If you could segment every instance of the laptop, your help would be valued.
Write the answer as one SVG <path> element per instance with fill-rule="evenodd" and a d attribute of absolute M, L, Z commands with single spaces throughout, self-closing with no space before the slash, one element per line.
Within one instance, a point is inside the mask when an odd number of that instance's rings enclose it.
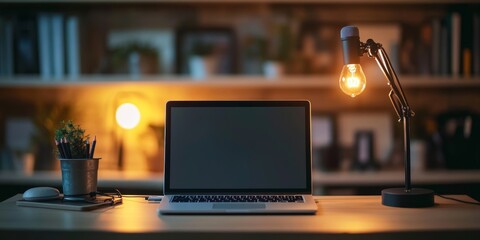
<path fill-rule="evenodd" d="M 317 207 L 312 195 L 311 162 L 311 116 L 310 103 L 306 101 L 169 101 L 166 106 L 164 189 L 164 197 L 158 208 L 159 214 L 241 214 L 246 213 L 274 214 L 292 213 L 311 214 L 316 212 Z"/>

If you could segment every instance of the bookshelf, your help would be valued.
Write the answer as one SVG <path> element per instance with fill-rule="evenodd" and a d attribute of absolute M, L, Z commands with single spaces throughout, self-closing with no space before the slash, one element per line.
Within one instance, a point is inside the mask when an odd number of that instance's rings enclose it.
<path fill-rule="evenodd" d="M 176 35 L 177 30 L 186 26 L 218 26 L 231 28 L 235 34 L 237 51 L 235 58 L 237 62 L 233 75 L 242 74 L 251 75 L 245 67 L 245 59 L 241 52 L 249 50 L 242 31 L 249 31 L 240 26 L 246 16 L 256 22 L 260 16 L 270 17 L 275 20 L 266 23 L 259 21 L 253 24 L 264 24 L 264 33 L 258 34 L 268 42 L 272 37 L 271 28 L 279 24 L 275 18 L 279 18 L 279 22 L 286 21 L 291 22 L 291 29 L 304 28 L 304 22 L 319 28 L 324 24 L 332 26 L 351 24 L 382 25 L 378 30 L 384 30 L 393 27 L 402 34 L 412 31 L 412 35 L 420 35 L 419 28 L 428 21 L 441 20 L 442 24 L 449 24 L 447 19 L 452 12 L 480 12 L 480 4 L 474 0 L 442 0 L 438 1 L 430 0 L 413 1 L 389 0 L 385 1 L 375 0 L 303 0 L 299 1 L 269 0 L 254 1 L 250 0 L 230 0 L 226 1 L 208 0 L 184 0 L 180 1 L 162 0 L 145 0 L 141 1 L 123 0 L 119 1 L 103 0 L 75 0 L 71 1 L 37 0 L 1 1 L 0 17 L 21 15 L 34 16 L 38 14 L 50 13 L 63 16 L 65 20 L 65 34 L 68 35 L 68 19 L 72 16 L 77 25 L 79 36 L 80 67 L 82 75 L 101 74 L 112 70 L 100 69 L 104 61 L 108 60 L 108 51 L 115 46 L 112 32 L 119 31 L 123 34 L 135 28 L 168 30 L 170 34 Z M 325 65 L 329 70 L 323 69 L 321 74 L 330 74 L 338 72 L 340 59 L 337 53 L 327 52 L 332 63 Z M 169 59 L 170 63 L 164 64 L 169 66 L 157 71 L 163 71 L 160 75 L 165 76 L 177 74 L 175 60 Z M 289 71 L 296 75 L 305 74 L 306 69 L 291 69 L 296 67 L 289 66 Z M 337 36 L 333 39 L 320 39 L 323 44 L 332 44 L 327 41 L 338 42 Z M 303 29 L 292 34 L 293 38 L 301 36 Z M 300 43 L 291 43 L 290 52 L 298 50 L 292 46 Z M 176 42 L 164 47 L 173 49 L 178 41 Z M 400 36 L 395 44 L 404 45 Z M 64 59 L 66 63 L 64 67 L 68 67 L 68 59 Z M 458 74 L 450 74 L 454 78 L 458 78 Z M 63 75 L 56 80 L 64 80 Z M 291 56 L 296 62 L 298 58 Z M 292 39 L 293 42 L 302 40 Z M 40 52 L 38 57 L 44 56 Z M 463 59 L 456 59 L 461 63 Z M 154 76 L 159 74 L 153 71 Z M 217 15 L 217 19 L 211 17 Z"/>
<path fill-rule="evenodd" d="M 313 114 L 335 116 L 342 112 L 385 112 L 394 115 L 387 97 L 388 89 L 382 76 L 371 82 L 366 69 L 368 81 L 366 94 L 358 101 L 351 101 L 340 92 L 338 85 L 340 54 L 330 52 L 328 57 L 335 56 L 330 69 L 309 73 L 294 70 L 276 79 L 270 79 L 256 72 L 247 74 L 241 67 L 231 74 L 210 76 L 203 80 L 197 80 L 185 74 L 178 74 L 172 61 L 170 70 L 162 73 L 155 72 L 134 76 L 116 72 L 103 72 L 98 69 L 108 54 L 109 32 L 120 29 L 130 30 L 139 28 L 168 30 L 172 34 L 185 25 L 231 27 L 236 32 L 247 31 L 239 26 L 245 21 L 254 19 L 254 27 L 263 21 L 261 16 L 278 17 L 280 23 L 286 19 L 300 27 L 304 23 L 342 25 L 354 22 L 385 25 L 401 32 L 407 31 L 402 27 L 406 25 L 418 28 L 431 19 L 443 19 L 452 12 L 466 7 L 476 13 L 480 13 L 480 3 L 476 0 L 263 0 L 139 0 L 72 0 L 68 1 L 54 0 L 0 0 L 0 17 L 49 12 L 78 16 L 80 27 L 81 74 L 73 80 L 65 76 L 44 79 L 38 75 L 22 75 L 0 76 L 0 124 L 10 116 L 31 117 L 36 105 L 49 105 L 71 101 L 75 109 L 82 104 L 75 100 L 84 98 L 91 108 L 86 111 L 80 108 L 79 118 L 100 122 L 105 121 L 104 117 L 96 116 L 112 112 L 110 104 L 117 93 L 129 91 L 140 93 L 161 111 L 166 100 L 174 99 L 309 99 L 312 103 Z M 480 76 L 474 74 L 470 76 L 441 74 L 403 73 L 399 77 L 414 110 L 424 111 L 431 116 L 444 111 L 464 109 L 480 112 Z M 365 173 L 315 173 L 318 183 L 326 186 L 371 185 L 384 181 L 394 184 L 398 183 L 399 175 L 391 172 Z M 438 173 L 425 173 L 425 184 L 441 182 L 443 173 L 449 180 L 461 179 L 462 172 L 445 171 Z M 246 47 L 241 34 L 237 34 L 238 49 L 237 58 L 242 58 L 241 52 Z M 105 159 L 106 169 L 114 168 L 115 156 Z M 94 132 L 101 132 L 102 124 L 89 123 Z M 99 150 L 107 154 L 116 151 L 111 147 Z M 111 132 L 104 131 L 102 138 L 110 138 Z M 0 147 L 4 146 L 6 141 L 1 138 Z M 466 178 L 478 184 L 478 179 Z M 0 129 L 0 134 L 4 134 L 6 130 Z M 458 180 L 460 184 L 468 181 Z M 136 181 L 127 177 L 127 181 Z M 397 38 L 398 45 L 402 39 Z M 168 45 L 172 50 L 176 47 Z"/>

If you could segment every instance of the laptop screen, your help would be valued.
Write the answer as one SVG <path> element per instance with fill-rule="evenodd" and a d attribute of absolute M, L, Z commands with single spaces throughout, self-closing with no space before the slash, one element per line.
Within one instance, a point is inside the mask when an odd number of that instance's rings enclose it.
<path fill-rule="evenodd" d="M 165 148 L 165 193 L 249 193 L 253 192 L 272 193 L 311 193 L 310 106 L 308 101 L 175 101 L 167 103 L 166 135 Z"/>

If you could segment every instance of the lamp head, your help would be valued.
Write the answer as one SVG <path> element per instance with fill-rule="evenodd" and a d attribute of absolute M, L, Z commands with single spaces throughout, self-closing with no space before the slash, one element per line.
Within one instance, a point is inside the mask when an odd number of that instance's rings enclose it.
<path fill-rule="evenodd" d="M 339 84 L 342 91 L 349 96 L 354 97 L 360 94 L 365 90 L 366 84 L 366 78 L 360 64 L 360 57 L 362 53 L 360 49 L 360 44 L 359 31 L 357 27 L 353 26 L 346 26 L 341 29 L 341 35 L 343 54 L 344 61 L 344 65 L 341 72 L 339 80 Z"/>
<path fill-rule="evenodd" d="M 344 65 L 351 64 L 359 64 L 360 62 L 360 56 L 362 55 L 360 51 L 360 44 L 359 31 L 357 27 L 353 26 L 346 26 L 341 29 L 340 33 L 340 37 L 342 42 Z"/>

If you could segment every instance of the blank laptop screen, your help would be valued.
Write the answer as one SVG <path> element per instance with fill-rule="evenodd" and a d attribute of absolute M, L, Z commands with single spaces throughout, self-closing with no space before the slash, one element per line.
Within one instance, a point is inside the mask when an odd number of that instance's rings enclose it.
<path fill-rule="evenodd" d="M 193 191 L 201 190 L 211 192 L 220 190 L 233 192 L 244 191 L 248 192 L 255 191 L 270 192 L 290 190 L 310 190 L 310 115 L 308 102 L 300 101 L 292 104 L 283 104 L 276 102 L 209 102 L 199 102 L 197 106 L 190 106 L 185 102 L 179 106 L 170 106 L 167 123 L 167 134 L 166 155 L 167 161 L 166 182 L 168 190 Z"/>

